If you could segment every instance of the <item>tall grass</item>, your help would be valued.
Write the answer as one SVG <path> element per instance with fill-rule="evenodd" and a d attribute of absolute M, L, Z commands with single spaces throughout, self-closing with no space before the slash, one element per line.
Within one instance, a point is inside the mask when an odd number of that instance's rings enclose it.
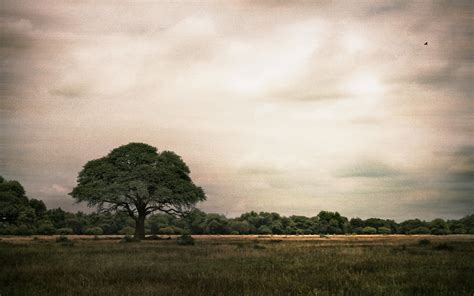
<path fill-rule="evenodd" d="M 474 240 L 459 240 L 448 238 L 441 242 L 453 248 L 434 249 L 431 245 L 419 244 L 416 238 L 401 241 L 388 239 L 383 241 L 328 240 L 306 241 L 224 238 L 197 239 L 194 246 L 180 246 L 173 240 L 144 241 L 133 244 L 125 244 L 112 240 L 76 240 L 73 246 L 66 247 L 53 241 L 44 241 L 0 242 L 0 295 L 7 295 L 383 295 L 470 295 L 474 290 Z"/>

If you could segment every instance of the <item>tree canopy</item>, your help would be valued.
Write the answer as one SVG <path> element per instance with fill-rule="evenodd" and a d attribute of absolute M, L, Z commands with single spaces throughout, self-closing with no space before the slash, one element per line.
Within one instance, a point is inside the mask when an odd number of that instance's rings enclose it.
<path fill-rule="evenodd" d="M 158 152 L 156 148 L 142 143 L 131 143 L 112 150 L 107 156 L 98 159 L 89 161 L 78 175 L 77 185 L 70 194 L 79 202 L 86 202 L 90 206 L 98 207 L 99 212 L 125 212 L 136 221 L 135 237 L 143 238 L 145 234 L 144 223 L 146 216 L 156 211 L 160 211 L 171 215 L 184 216 L 192 210 L 197 202 L 205 200 L 205 195 L 203 190 L 192 182 L 189 169 L 180 156 L 170 151 Z"/>

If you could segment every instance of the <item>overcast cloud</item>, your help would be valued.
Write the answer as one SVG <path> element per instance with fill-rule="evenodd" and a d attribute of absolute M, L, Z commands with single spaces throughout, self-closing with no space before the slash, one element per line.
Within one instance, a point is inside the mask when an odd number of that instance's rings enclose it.
<path fill-rule="evenodd" d="M 223 2 L 75 1 L 6 1 L 0 8 L 0 174 L 23 183 L 29 197 L 43 199 L 50 208 L 60 206 L 69 210 L 85 210 L 84 205 L 76 205 L 67 194 L 74 186 L 77 174 L 87 161 L 104 155 L 116 146 L 132 142 L 145 142 L 163 150 L 172 150 L 181 155 L 191 168 L 193 180 L 204 188 L 209 199 L 198 207 L 204 210 L 234 216 L 249 210 L 276 211 L 283 214 L 315 215 L 322 209 L 338 211 L 347 216 L 392 218 L 398 220 L 414 217 L 429 219 L 437 217 L 455 218 L 474 213 L 474 186 L 473 21 L 473 1 L 439 2 L 415 1 L 385 3 L 381 1 L 295 2 L 245 1 Z"/>

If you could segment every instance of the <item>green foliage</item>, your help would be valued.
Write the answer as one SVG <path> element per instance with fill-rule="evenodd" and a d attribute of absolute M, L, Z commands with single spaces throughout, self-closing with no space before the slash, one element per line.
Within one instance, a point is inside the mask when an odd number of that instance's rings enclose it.
<path fill-rule="evenodd" d="M 194 239 L 191 235 L 187 234 L 183 234 L 177 238 L 177 244 L 180 245 L 193 245 L 195 244 Z"/>
<path fill-rule="evenodd" d="M 260 234 L 272 234 L 272 230 L 267 226 L 265 225 L 260 226 L 257 230 L 257 233 Z"/>
<path fill-rule="evenodd" d="M 74 234 L 73 230 L 70 228 L 61 228 L 57 230 L 57 233 L 61 235 L 70 235 Z"/>
<path fill-rule="evenodd" d="M 133 235 L 135 231 L 135 229 L 133 227 L 127 226 L 123 228 L 118 232 L 118 233 L 122 235 Z"/>
<path fill-rule="evenodd" d="M 90 227 L 85 230 L 85 234 L 88 235 L 102 235 L 103 233 L 103 229 L 100 227 Z"/>
<path fill-rule="evenodd" d="M 0 180 L 0 221 L 8 223 L 15 223 L 18 218 L 23 210 L 31 208 L 28 202 L 28 199 L 25 195 L 25 191 L 21 184 L 17 181 L 8 181 L 2 178 Z"/>
<path fill-rule="evenodd" d="M 231 231 L 231 233 L 242 234 L 248 234 L 250 231 L 250 226 L 248 222 L 246 221 L 241 221 L 235 220 L 231 222 L 229 226 Z"/>
<path fill-rule="evenodd" d="M 357 234 L 367 233 L 367 227 L 372 227 L 380 234 L 398 233 L 405 234 L 474 234 L 474 215 L 466 216 L 458 220 L 448 220 L 438 219 L 428 222 L 417 219 L 408 220 L 398 223 L 392 220 L 373 218 L 365 220 L 358 218 L 348 219 L 336 212 L 320 211 L 315 217 L 295 216 L 286 217 L 273 212 L 247 212 L 234 219 L 230 219 L 220 214 L 206 213 L 194 208 L 184 217 L 179 217 L 167 213 L 151 214 L 146 221 L 142 221 L 143 230 L 151 234 L 181 234 L 187 231 L 193 234 L 344 234 L 352 233 Z M 134 234 L 137 227 L 137 217 L 116 208 L 116 212 L 103 211 L 87 214 L 81 212 L 69 213 L 59 208 L 48 210 L 42 201 L 34 199 L 28 199 L 23 188 L 19 182 L 0 179 L 0 235 L 11 235 L 52 234 L 56 233 L 71 234 L 89 234 L 93 235 L 108 234 Z M 104 176 L 108 176 L 114 180 L 123 180 L 131 171 L 136 178 L 146 171 L 153 175 L 165 170 L 167 176 L 174 174 L 182 178 L 178 183 L 183 182 L 188 185 L 181 187 L 172 186 L 176 192 L 180 192 L 182 198 L 186 199 L 186 188 L 195 188 L 189 178 L 189 170 L 179 157 L 172 152 L 150 153 L 150 147 L 143 144 L 138 146 L 115 150 L 99 161 L 92 161 L 91 170 L 83 170 L 84 179 L 91 173 L 110 167 L 129 168 L 120 173 L 104 171 Z M 150 192 L 140 190 L 139 183 L 126 183 L 136 185 L 132 190 L 143 200 L 150 197 Z M 112 203 L 104 203 L 110 209 L 114 209 Z M 135 165 L 143 166 L 144 171 L 140 171 Z M 109 184 L 109 189 L 119 185 Z M 156 160 L 155 165 L 150 163 L 151 159 Z M 192 195 L 188 201 L 195 200 Z M 174 166 L 179 168 L 170 168 L 166 166 Z M 87 186 L 79 190 L 86 190 Z"/>
<path fill-rule="evenodd" d="M 373 227 L 369 226 L 367 226 L 363 228 L 362 233 L 365 234 L 375 234 L 377 233 L 377 229 Z"/>
<path fill-rule="evenodd" d="M 383 227 L 379 227 L 377 230 L 377 233 L 382 234 L 389 234 L 391 233 L 391 229 L 387 227 L 381 226 Z"/>
<path fill-rule="evenodd" d="M 445 235 L 450 233 L 450 231 L 447 223 L 442 219 L 435 219 L 429 223 L 430 229 L 431 234 L 440 235 Z"/>
<path fill-rule="evenodd" d="M 419 226 L 421 227 L 417 227 L 408 231 L 408 234 L 429 234 L 430 232 L 430 231 L 427 227 L 423 226 Z"/>
<path fill-rule="evenodd" d="M 37 229 L 38 234 L 49 235 L 55 234 L 56 232 L 56 228 L 55 230 L 54 226 L 51 221 L 47 220 L 43 220 L 39 225 Z"/>

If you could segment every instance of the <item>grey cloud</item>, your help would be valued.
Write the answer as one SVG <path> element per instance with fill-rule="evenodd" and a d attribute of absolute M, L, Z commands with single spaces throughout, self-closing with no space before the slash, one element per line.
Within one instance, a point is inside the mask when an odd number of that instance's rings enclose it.
<path fill-rule="evenodd" d="M 361 161 L 354 165 L 341 169 L 337 171 L 336 176 L 344 178 L 378 178 L 391 177 L 396 176 L 401 174 L 402 172 L 380 161 L 367 160 L 365 161 Z"/>
<path fill-rule="evenodd" d="M 409 2 L 405 1 L 396 1 L 384 2 L 380 1 L 382 2 L 374 2 L 372 7 L 369 7 L 366 9 L 365 16 L 377 16 L 377 17 L 381 15 L 397 13 L 398 12 L 405 11 L 409 5 Z"/>
<path fill-rule="evenodd" d="M 451 165 L 448 171 L 449 176 L 453 181 L 460 182 L 467 182 L 474 185 L 474 146 L 465 146 L 453 153 L 451 160 Z M 470 186 L 471 189 L 474 197 L 474 186 Z"/>

